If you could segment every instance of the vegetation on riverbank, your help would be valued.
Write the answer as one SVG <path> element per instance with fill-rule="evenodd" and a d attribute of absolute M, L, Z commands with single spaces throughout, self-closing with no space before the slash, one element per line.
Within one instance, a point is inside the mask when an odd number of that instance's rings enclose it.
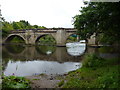
<path fill-rule="evenodd" d="M 13 22 L 4 21 L 6 20 L 2 17 L 1 16 L 2 30 L 2 37 L 6 37 L 10 32 L 10 31 L 14 30 L 23 29 L 44 29 L 47 27 L 35 25 L 31 25 L 28 21 L 22 20 L 21 20 L 17 22 L 13 21 Z"/>
<path fill-rule="evenodd" d="M 65 79 L 61 81 L 58 85 L 59 86 L 61 86 L 63 88 L 119 88 L 120 83 L 119 78 L 119 70 L 118 70 L 120 66 L 119 61 L 118 63 L 118 58 L 106 59 L 101 58 L 94 54 L 90 54 L 86 56 L 84 62 L 83 60 L 83 64 L 82 68 L 79 69 L 75 71 L 73 71 L 69 73 L 68 74 Z"/>
<path fill-rule="evenodd" d="M 16 88 L 21 88 L 19 89 L 24 88 L 29 88 L 30 90 L 30 85 L 29 84 L 30 82 L 28 80 L 23 77 L 11 76 L 3 76 L 2 83 L 2 89 L 9 88 L 15 89 Z"/>
<path fill-rule="evenodd" d="M 119 10 L 120 6 L 120 2 L 108 2 L 110 3 L 106 2 L 88 2 L 90 3 L 85 2 L 86 6 L 87 7 L 82 7 L 81 11 L 80 9 L 80 14 L 75 16 L 74 19 L 74 27 L 78 30 L 77 32 L 80 37 L 80 38 L 85 39 L 90 38 L 92 34 L 96 34 L 96 37 L 98 41 L 95 43 L 98 44 L 96 43 L 100 44 L 98 43 L 105 44 L 120 44 L 120 38 L 119 40 L 120 33 L 120 29 L 119 31 L 120 26 L 120 22 L 119 24 L 120 18 L 120 14 Z"/>

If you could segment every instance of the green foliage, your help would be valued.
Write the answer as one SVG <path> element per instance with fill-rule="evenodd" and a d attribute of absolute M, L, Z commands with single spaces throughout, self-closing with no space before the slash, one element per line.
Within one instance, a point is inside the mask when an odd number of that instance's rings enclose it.
<path fill-rule="evenodd" d="M 113 66 L 113 68 L 107 68 L 108 70 L 108 72 L 104 72 L 102 76 L 101 76 L 95 81 L 98 82 L 99 85 L 97 86 L 100 88 L 119 88 L 119 83 L 120 85 L 119 78 L 119 71 L 118 70 L 119 66 L 117 65 L 118 66 Z"/>
<path fill-rule="evenodd" d="M 68 81 L 63 85 L 63 88 L 102 88 L 100 89 L 105 88 L 119 88 L 119 83 L 120 85 L 119 78 L 119 73 L 118 68 L 120 65 L 115 65 L 117 66 L 110 67 L 106 66 L 108 67 L 102 67 L 95 70 L 90 68 L 86 68 L 84 67 L 79 70 L 77 70 L 74 72 L 73 72 L 68 75 L 66 80 Z"/>
<path fill-rule="evenodd" d="M 29 29 L 31 26 L 29 22 L 24 20 L 20 20 L 19 23 L 22 29 Z"/>
<path fill-rule="evenodd" d="M 12 25 L 14 30 L 21 29 L 22 29 L 19 23 L 20 22 L 13 22 Z"/>
<path fill-rule="evenodd" d="M 89 6 L 84 7 L 83 6 L 81 11 L 80 9 L 80 14 L 75 16 L 74 19 L 74 27 L 79 30 L 78 31 L 77 33 L 84 39 L 86 39 L 90 37 L 93 33 L 96 33 L 96 35 L 101 34 L 103 34 L 101 35 L 105 37 L 103 38 L 102 38 L 101 42 L 103 41 L 104 43 L 108 41 L 109 44 L 110 42 L 110 44 L 115 42 L 116 41 L 120 41 L 119 37 L 120 33 L 119 31 L 120 25 L 119 20 L 120 22 L 120 14 L 119 10 L 120 6 L 120 1 L 119 3 L 115 3 L 109 2 L 111 3 L 102 2 L 104 3 L 100 2 L 98 3 L 92 2 L 87 5 Z"/>
<path fill-rule="evenodd" d="M 62 81 L 58 83 L 58 87 L 60 87 L 64 84 L 64 80 L 62 80 Z"/>
<path fill-rule="evenodd" d="M 42 44 L 55 45 L 56 43 L 55 39 L 50 35 L 46 35 L 42 37 L 38 40 L 38 42 L 36 43 Z"/>
<path fill-rule="evenodd" d="M 112 47 L 108 46 L 108 48 L 106 45 L 105 47 L 99 48 L 98 49 L 100 53 L 112 53 L 116 51 L 114 47 Z"/>
<path fill-rule="evenodd" d="M 10 33 L 8 31 L 4 30 L 2 30 L 2 37 L 8 37 L 6 36 Z"/>
<path fill-rule="evenodd" d="M 2 83 L 3 87 L 2 85 L 3 90 L 5 88 L 30 88 L 29 83 L 30 82 L 23 77 L 9 76 L 4 76 L 3 79 Z"/>
<path fill-rule="evenodd" d="M 11 39 L 6 41 L 6 42 L 13 43 L 25 43 L 25 42 L 22 38 L 18 36 L 15 36 Z"/>
<path fill-rule="evenodd" d="M 44 29 L 47 27 L 35 25 L 29 25 L 31 24 L 27 21 L 23 20 L 21 20 L 18 22 L 12 21 L 14 22 L 9 22 L 5 21 L 4 17 L 1 23 L 2 23 L 2 35 L 3 37 L 7 37 L 7 36 L 10 32 L 11 30 L 24 29 Z"/>
<path fill-rule="evenodd" d="M 118 58 L 110 59 L 103 59 L 99 57 L 94 54 L 91 54 L 86 56 L 84 62 L 83 60 L 83 64 L 82 68 L 79 69 L 71 72 L 69 73 L 68 74 L 64 80 L 65 83 L 65 81 L 67 82 L 62 85 L 63 88 L 98 88 L 102 89 L 109 88 L 116 88 L 118 89 L 120 84 L 119 77 L 120 73 L 119 75 L 119 70 L 120 66 L 118 62 Z"/>
<path fill-rule="evenodd" d="M 105 59 L 99 57 L 95 54 L 89 54 L 85 56 L 85 61 L 83 63 L 83 67 L 97 67 L 95 68 L 103 66 L 105 61 Z"/>
<path fill-rule="evenodd" d="M 6 37 L 10 32 L 10 30 L 14 30 L 13 29 L 12 25 L 8 22 L 4 21 L 6 22 L 2 22 L 2 37 Z"/>
<path fill-rule="evenodd" d="M 111 45 L 111 44 L 119 42 L 117 43 L 120 43 L 120 41 L 118 40 L 116 40 L 115 36 L 110 36 L 107 34 L 101 33 L 98 38 L 99 39 L 99 43 L 104 45 L 105 44 Z"/>
<path fill-rule="evenodd" d="M 72 36 L 69 36 L 66 42 L 73 42 L 77 41 L 77 38 Z"/>

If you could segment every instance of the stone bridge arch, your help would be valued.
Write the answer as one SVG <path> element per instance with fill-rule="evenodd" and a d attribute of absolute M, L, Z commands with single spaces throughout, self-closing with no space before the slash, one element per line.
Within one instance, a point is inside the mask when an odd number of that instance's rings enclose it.
<path fill-rule="evenodd" d="M 35 42 L 36 44 L 38 40 L 43 37 L 48 35 L 52 37 L 53 39 L 54 37 L 55 43 L 56 41 L 57 43 L 56 38 L 54 34 L 40 34 L 42 35 L 38 35 L 35 40 Z"/>
<path fill-rule="evenodd" d="M 3 41 L 4 43 L 8 41 L 13 40 L 11 39 L 15 37 L 15 36 L 19 37 L 24 40 L 25 44 L 26 42 L 26 40 L 24 36 L 20 34 L 9 34 Z"/>
<path fill-rule="evenodd" d="M 66 37 L 66 43 L 68 39 L 71 35 L 78 35 L 76 33 L 68 33 Z M 76 37 L 78 40 L 78 36 Z"/>

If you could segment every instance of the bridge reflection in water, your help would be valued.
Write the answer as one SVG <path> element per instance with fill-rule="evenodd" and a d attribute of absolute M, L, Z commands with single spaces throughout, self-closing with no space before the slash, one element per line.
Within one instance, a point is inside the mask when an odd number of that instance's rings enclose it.
<path fill-rule="evenodd" d="M 44 73 L 47 74 L 63 74 L 73 70 L 75 70 L 81 67 L 81 61 L 83 57 L 84 51 L 82 54 L 81 52 L 79 56 L 73 56 L 67 53 L 67 48 L 63 47 L 47 46 L 31 46 L 31 47 L 19 45 L 6 45 L 2 47 L 3 57 L 4 74 L 6 75 L 10 75 L 14 74 L 18 76 L 29 76 L 31 75 Z"/>

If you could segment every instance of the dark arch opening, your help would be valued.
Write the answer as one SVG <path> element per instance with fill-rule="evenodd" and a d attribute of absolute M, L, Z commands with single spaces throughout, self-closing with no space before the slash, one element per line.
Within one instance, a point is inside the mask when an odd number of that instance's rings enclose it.
<path fill-rule="evenodd" d="M 17 35 L 13 35 L 9 36 L 6 40 L 5 43 L 14 43 L 12 44 L 16 43 L 14 44 L 18 43 L 16 44 L 20 43 L 18 44 L 22 43 L 21 44 L 25 43 L 25 41 L 21 36 Z"/>
<path fill-rule="evenodd" d="M 44 35 L 42 35 L 37 38 L 35 42 L 36 44 L 43 45 L 55 45 L 56 43 L 56 41 L 52 35 L 46 34 Z"/>
<path fill-rule="evenodd" d="M 72 34 L 68 36 L 66 40 L 66 43 L 73 42 L 77 42 L 77 34 Z"/>

